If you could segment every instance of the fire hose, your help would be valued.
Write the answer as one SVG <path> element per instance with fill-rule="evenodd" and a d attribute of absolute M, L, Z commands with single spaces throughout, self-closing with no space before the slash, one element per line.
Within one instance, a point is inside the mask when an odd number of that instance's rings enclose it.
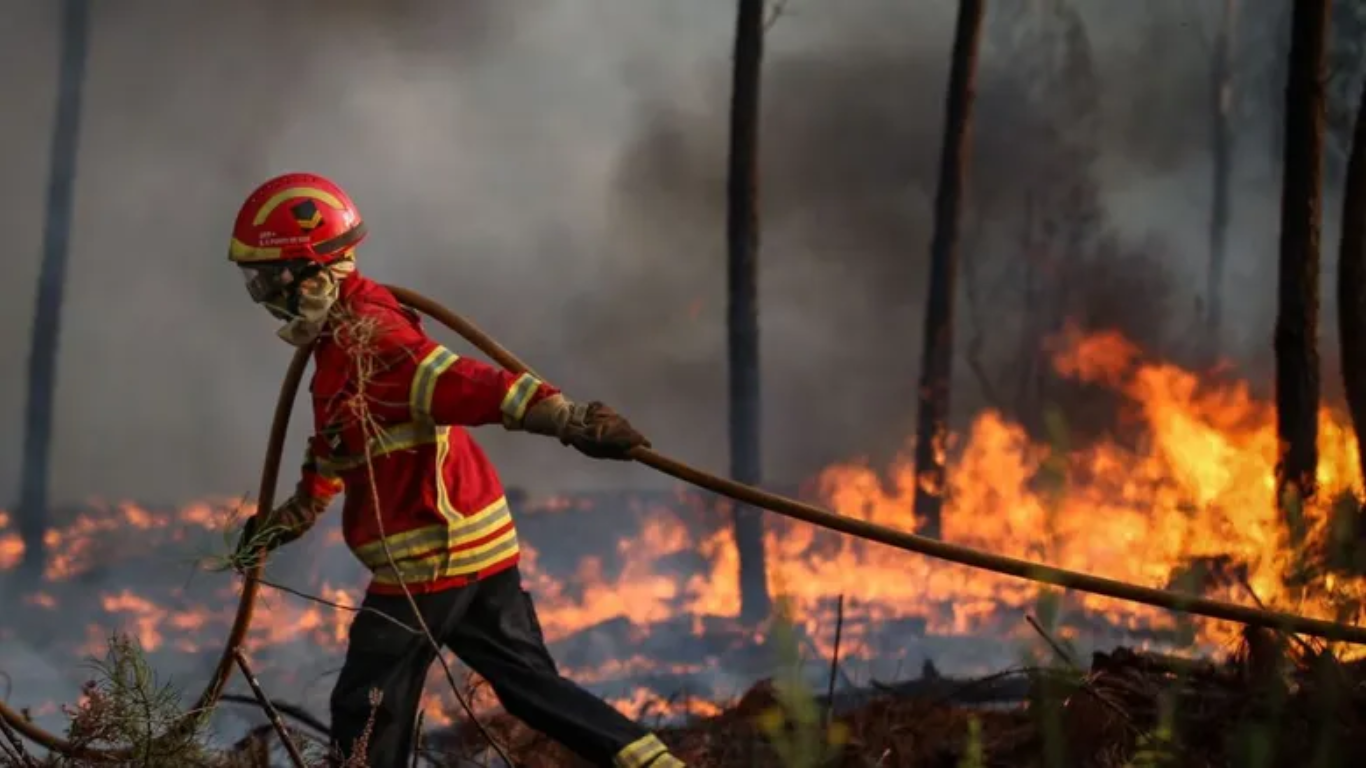
<path fill-rule="evenodd" d="M 1333 641 L 1366 645 L 1366 627 L 1234 604 L 1168 590 L 1147 587 L 970 548 L 844 516 L 823 508 L 708 473 L 649 448 L 636 448 L 630 458 L 661 473 L 748 506 L 755 507 L 833 531 L 934 558 L 1052 586 L 1080 591 L 1183 613 Z M 206 688 L 194 706 L 174 728 L 187 728 L 207 715 L 217 703 L 233 667 L 235 651 L 242 645 L 250 625 L 263 564 L 259 559 L 245 574 L 237 612 L 224 651 Z M 272 423 L 258 497 L 258 509 L 271 509 L 290 414 L 311 350 L 305 347 L 296 351 L 283 380 Z M 532 372 L 528 366 L 470 321 L 425 296 L 398 286 L 386 286 L 402 303 L 436 320 L 507 370 L 517 373 Z M 129 751 L 83 749 L 41 728 L 0 701 L 0 717 L 28 739 L 60 754 L 94 760 L 117 760 L 130 758 Z"/>

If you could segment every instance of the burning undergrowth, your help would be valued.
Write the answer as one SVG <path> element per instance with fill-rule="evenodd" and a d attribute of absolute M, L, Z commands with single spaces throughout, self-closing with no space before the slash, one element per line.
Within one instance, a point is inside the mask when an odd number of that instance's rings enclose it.
<path fill-rule="evenodd" d="M 723 710 L 662 731 L 662 737 L 688 765 L 709 767 L 882 766 L 969 768 L 1063 765 L 1102 768 L 1143 768 L 1234 765 L 1303 766 L 1307 757 L 1323 768 L 1350 764 L 1353 740 L 1366 723 L 1366 668 L 1293 647 L 1272 635 L 1249 630 L 1226 659 L 1216 662 L 1121 649 L 1095 654 L 1085 666 L 1058 645 L 1056 656 L 1042 666 L 1012 669 L 986 680 L 936 682 L 924 679 L 858 696 L 817 697 L 781 678 L 762 681 Z M 488 726 L 526 768 L 579 765 L 572 755 L 508 717 L 500 715 Z M 470 727 L 434 734 L 425 744 L 429 755 L 470 758 L 486 748 Z M 999 698 L 1027 706 L 985 709 L 977 704 L 994 700 L 972 692 L 993 685 L 1001 692 Z M 793 746 L 806 749 L 806 759 L 792 753 Z"/>
<path fill-rule="evenodd" d="M 1345 419 L 1326 409 L 1321 413 L 1320 497 L 1287 526 L 1273 504 L 1276 443 L 1273 408 L 1239 381 L 1201 376 L 1150 357 L 1119 334 L 1069 332 L 1050 349 L 1056 375 L 1071 382 L 1108 391 L 1122 404 L 1110 433 L 1076 442 L 1063 419 L 1051 417 L 1052 442 L 1040 441 L 998 411 L 984 411 L 947 448 L 953 454 L 942 530 L 957 543 L 1146 585 L 1175 586 L 1222 599 L 1350 622 L 1359 621 L 1366 583 L 1350 566 L 1358 552 L 1348 524 L 1360 514 L 1350 494 L 1358 485 L 1355 439 Z M 568 674 L 636 715 L 706 715 L 774 670 L 765 628 L 740 623 L 735 549 L 724 504 L 688 491 L 657 494 L 600 493 L 523 502 L 518 506 L 526 550 L 523 568 L 552 650 Z M 766 534 L 770 589 L 790 600 L 801 653 L 816 674 L 829 667 L 842 595 L 840 691 L 902 676 L 931 659 L 942 669 L 966 675 L 1014 665 L 1032 638 L 1024 617 L 1038 614 L 1061 640 L 1093 647 L 1122 642 L 1191 654 L 1220 654 L 1238 645 L 1238 628 L 1087 595 L 1041 591 L 1037 585 L 922 558 L 770 517 Z M 47 726 L 61 726 L 58 701 L 76 699 L 84 673 L 64 673 L 83 655 L 103 656 L 110 630 L 132 633 L 157 669 L 183 688 L 195 688 L 221 650 L 238 599 L 236 581 L 195 567 L 229 546 L 224 534 L 250 507 L 215 499 L 167 512 L 130 504 L 91 507 L 48 533 L 44 582 L 23 595 L 0 631 L 0 664 L 15 682 L 13 698 Z M 249 640 L 261 677 L 295 703 L 322 713 L 363 581 L 332 518 L 272 558 L 266 577 L 274 587 L 266 589 Z M 849 516 L 909 530 L 913 475 L 909 458 L 880 470 L 858 460 L 828 468 L 799 491 Z M 11 518 L 0 515 L 0 567 L 14 570 L 23 552 Z M 425 712 L 429 726 L 449 723 L 452 708 L 434 684 Z M 226 707 L 215 723 L 221 731 L 240 731 L 254 720 Z"/>

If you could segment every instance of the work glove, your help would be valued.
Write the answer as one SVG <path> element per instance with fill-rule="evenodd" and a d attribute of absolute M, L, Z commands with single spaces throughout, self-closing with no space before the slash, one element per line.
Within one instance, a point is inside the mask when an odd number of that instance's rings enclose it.
<path fill-rule="evenodd" d="M 312 528 L 323 511 L 315 500 L 301 495 L 296 495 L 271 512 L 264 515 L 258 512 L 248 519 L 244 527 L 236 549 L 241 552 L 250 547 L 263 547 L 268 552 L 298 539 Z"/>
<path fill-rule="evenodd" d="M 532 433 L 557 437 L 563 444 L 571 446 L 589 457 L 601 459 L 629 460 L 629 451 L 636 447 L 649 447 L 650 443 L 621 416 L 600 402 L 574 403 L 559 393 L 539 402 L 527 412 L 519 428 Z"/>
<path fill-rule="evenodd" d="M 581 453 L 594 459 L 630 460 L 629 452 L 636 447 L 650 447 L 650 442 L 623 417 L 601 402 L 594 401 L 584 404 L 574 404 L 560 437 L 562 443 L 573 447 Z"/>

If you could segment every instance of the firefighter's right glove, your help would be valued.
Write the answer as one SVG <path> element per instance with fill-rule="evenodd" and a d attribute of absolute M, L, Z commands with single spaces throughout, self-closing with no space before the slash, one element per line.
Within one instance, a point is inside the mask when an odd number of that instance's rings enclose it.
<path fill-rule="evenodd" d="M 585 404 L 575 404 L 560 442 L 573 447 L 586 456 L 598 459 L 630 460 L 629 452 L 636 447 L 650 447 L 650 442 L 624 418 L 609 407 L 596 401 Z"/>
<path fill-rule="evenodd" d="M 650 447 L 651 443 L 623 417 L 601 402 L 575 403 L 557 394 L 542 401 L 528 411 L 521 427 L 529 432 L 555 436 L 565 445 L 571 446 L 583 454 L 596 459 L 630 460 L 629 452 L 636 447 Z"/>
<path fill-rule="evenodd" d="M 323 511 L 318 503 L 312 499 L 296 495 L 271 512 L 264 515 L 258 512 L 249 518 L 243 529 L 237 548 L 239 552 L 254 548 L 263 548 L 268 552 L 298 539 L 312 528 Z"/>

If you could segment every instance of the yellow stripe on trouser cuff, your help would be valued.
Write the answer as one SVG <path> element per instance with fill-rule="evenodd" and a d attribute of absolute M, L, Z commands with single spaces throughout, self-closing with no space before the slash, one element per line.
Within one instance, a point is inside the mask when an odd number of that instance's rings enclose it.
<path fill-rule="evenodd" d="M 524 373 L 518 377 L 510 387 L 501 404 L 501 409 L 505 426 L 512 427 L 520 426 L 530 401 L 539 388 L 542 382 L 534 376 L 528 373 Z"/>
<path fill-rule="evenodd" d="M 492 540 L 476 547 L 456 552 L 444 552 L 415 560 L 397 560 L 398 572 L 405 583 L 421 583 L 449 577 L 475 574 L 520 551 L 515 529 L 510 529 Z M 389 565 L 386 558 L 384 565 L 374 571 L 374 581 L 383 584 L 397 584 L 399 580 L 395 576 L 393 567 Z"/>
<path fill-rule="evenodd" d="M 628 745 L 618 752 L 613 759 L 614 768 L 644 768 L 653 760 L 668 752 L 667 747 L 652 733 Z"/>
<path fill-rule="evenodd" d="M 415 421 L 430 421 L 432 404 L 437 380 L 442 373 L 459 360 L 458 355 L 441 346 L 437 346 L 419 363 L 411 384 L 410 397 L 410 404 Z"/>
<path fill-rule="evenodd" d="M 439 524 L 393 534 L 384 539 L 395 559 L 408 559 L 437 550 L 447 550 L 482 537 L 511 521 L 511 512 L 504 499 L 500 498 L 497 502 L 474 514 L 464 518 L 457 525 Z M 376 540 L 358 546 L 352 551 L 361 562 L 372 569 L 388 565 L 383 542 Z"/>

